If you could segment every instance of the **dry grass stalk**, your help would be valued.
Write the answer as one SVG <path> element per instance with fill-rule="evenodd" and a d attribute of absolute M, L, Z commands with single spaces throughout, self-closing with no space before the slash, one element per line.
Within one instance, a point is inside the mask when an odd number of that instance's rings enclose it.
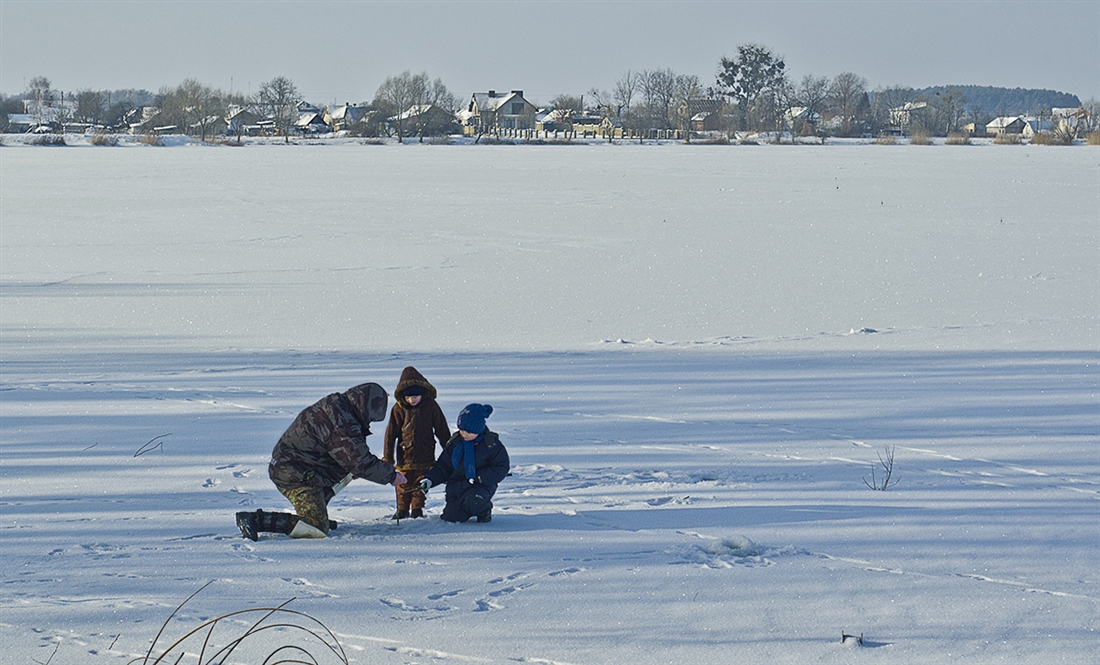
<path fill-rule="evenodd" d="M 891 446 L 878 455 L 878 460 L 882 470 L 882 477 L 877 477 L 876 472 L 876 467 L 872 462 L 871 469 L 871 479 L 863 478 L 864 483 L 873 490 L 884 491 L 898 482 L 897 478 L 892 480 L 894 461 L 894 447 Z"/>
<path fill-rule="evenodd" d="M 155 659 L 153 653 L 169 623 L 182 607 L 214 581 L 206 583 L 180 604 L 165 620 L 144 657 L 131 660 L 126 665 L 174 665 L 186 658 L 197 658 L 198 665 L 219 665 L 226 662 L 237 650 L 246 651 L 245 642 L 251 651 L 260 650 L 259 659 L 246 661 L 269 664 L 284 663 L 310 663 L 318 665 L 324 662 L 335 662 L 341 665 L 349 665 L 348 657 L 330 629 L 317 619 L 305 613 L 284 609 L 294 598 L 274 607 L 262 607 L 235 611 L 205 621 L 173 642 Z M 215 629 L 220 625 L 225 626 L 239 618 L 258 613 L 260 617 L 241 633 L 230 636 L 220 648 L 214 640 Z M 240 627 L 234 626 L 230 630 L 239 631 Z"/>

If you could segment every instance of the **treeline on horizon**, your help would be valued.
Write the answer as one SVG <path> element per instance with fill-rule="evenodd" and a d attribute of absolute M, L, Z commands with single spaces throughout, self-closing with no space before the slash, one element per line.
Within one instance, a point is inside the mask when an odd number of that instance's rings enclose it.
<path fill-rule="evenodd" d="M 981 113 L 992 113 L 998 116 L 1005 116 L 1034 114 L 1054 108 L 1076 108 L 1082 105 L 1080 99 L 1075 95 L 1047 89 L 1032 89 L 969 85 L 951 85 L 949 86 L 935 86 L 912 90 L 914 98 L 923 97 L 930 98 L 956 91 L 964 96 L 970 109 L 977 109 Z"/>
<path fill-rule="evenodd" d="M 982 109 L 997 116 L 1035 113 L 1053 108 L 1080 107 L 1081 102 L 1078 96 L 1049 89 L 1012 88 L 974 85 L 946 85 L 921 88 L 897 86 L 893 89 L 908 92 L 914 101 L 921 97 L 934 97 L 953 90 L 958 91 L 965 96 L 971 108 Z M 144 89 L 125 88 L 112 90 L 93 91 L 104 98 L 108 117 L 114 108 L 119 116 L 126 110 L 149 105 L 156 106 L 168 93 L 168 88 L 162 88 L 158 94 Z M 0 113 L 24 113 L 23 100 L 32 98 L 29 90 L 18 94 L 8 95 L 0 92 Z M 80 93 L 65 93 L 68 98 L 76 98 Z M 871 91 L 871 96 L 880 91 Z"/>
<path fill-rule="evenodd" d="M 694 130 L 699 115 L 710 115 L 713 129 L 728 132 L 781 130 L 784 126 L 810 134 L 856 136 L 880 132 L 897 125 L 895 109 L 919 103 L 921 112 L 906 115 L 906 128 L 942 136 L 961 129 L 968 122 L 981 125 L 999 116 L 1050 115 L 1051 108 L 1082 107 L 1078 96 L 1051 90 L 968 85 L 935 86 L 920 89 L 897 86 L 869 90 L 865 78 L 847 71 L 834 77 L 807 75 L 795 82 L 787 75 L 785 62 L 761 44 L 738 45 L 736 57 L 722 59 L 713 85 L 706 85 L 698 76 L 678 74 L 668 69 L 626 72 L 609 91 L 593 88 L 581 94 L 563 93 L 551 100 L 527 100 L 564 118 L 584 115 L 605 117 L 626 130 Z M 250 109 L 257 115 L 274 120 L 285 135 L 297 119 L 297 104 L 316 101 L 303 99 L 293 81 L 280 76 L 260 85 L 257 94 L 226 93 L 191 78 L 155 93 L 140 89 L 56 91 L 46 77 L 35 77 L 23 95 L 0 95 L 0 130 L 8 131 L 8 115 L 49 108 L 60 111 L 67 120 L 117 130 L 133 128 L 144 107 L 158 108 L 158 124 L 195 129 L 205 138 L 210 117 L 227 117 L 236 109 Z M 409 129 L 422 135 L 453 131 L 456 113 L 470 102 L 451 93 L 441 79 L 407 72 L 384 79 L 373 99 L 354 106 L 372 108 L 370 125 L 357 130 L 401 136 L 410 110 L 432 108 L 442 111 L 434 124 L 417 117 Z"/>

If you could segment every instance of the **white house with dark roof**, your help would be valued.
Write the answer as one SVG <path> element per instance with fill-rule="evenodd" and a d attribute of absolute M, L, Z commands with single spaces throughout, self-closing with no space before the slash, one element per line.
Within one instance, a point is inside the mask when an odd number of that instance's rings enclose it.
<path fill-rule="evenodd" d="M 1022 117 L 1018 116 L 1003 116 L 994 119 L 985 125 L 987 134 L 1019 134 L 1023 132 L 1026 123 Z"/>

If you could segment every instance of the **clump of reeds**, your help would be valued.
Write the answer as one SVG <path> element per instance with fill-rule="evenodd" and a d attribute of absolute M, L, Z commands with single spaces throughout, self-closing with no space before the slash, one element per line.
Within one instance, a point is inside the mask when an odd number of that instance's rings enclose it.
<path fill-rule="evenodd" d="M 722 133 L 721 135 L 712 135 L 703 137 L 692 141 L 691 144 L 696 145 L 730 145 L 730 138 Z"/>
<path fill-rule="evenodd" d="M 30 145 L 37 146 L 45 146 L 49 147 L 58 146 L 65 146 L 67 145 L 63 135 L 57 134 L 42 134 L 36 136 L 28 142 Z"/>
<path fill-rule="evenodd" d="M 101 131 L 95 133 L 88 139 L 90 144 L 96 146 L 117 146 L 118 142 L 117 136 Z"/>
<path fill-rule="evenodd" d="M 999 145 L 1018 145 L 1022 144 L 1022 135 L 1015 133 L 1000 132 L 994 138 L 993 143 Z"/>
<path fill-rule="evenodd" d="M 1054 145 L 1056 142 L 1054 134 L 1049 132 L 1035 132 L 1030 139 L 1029 143 L 1033 145 Z"/>
<path fill-rule="evenodd" d="M 929 133 L 923 129 L 921 130 L 917 130 L 912 133 L 909 140 L 910 145 L 932 145 L 933 141 Z"/>
<path fill-rule="evenodd" d="M 240 661 L 270 664 L 279 663 L 309 663 L 315 665 L 332 662 L 348 665 L 349 660 L 334 634 L 322 622 L 307 614 L 286 609 L 293 598 L 277 606 L 244 609 L 206 620 L 171 643 L 156 656 L 157 645 L 172 619 L 184 605 L 213 582 L 208 582 L 179 605 L 164 622 L 144 657 L 132 659 L 127 665 L 174 665 L 194 658 L 199 665 L 214 665 Z M 252 624 L 242 628 L 241 618 L 245 618 Z M 223 635 L 214 636 L 217 628 L 222 628 Z"/>

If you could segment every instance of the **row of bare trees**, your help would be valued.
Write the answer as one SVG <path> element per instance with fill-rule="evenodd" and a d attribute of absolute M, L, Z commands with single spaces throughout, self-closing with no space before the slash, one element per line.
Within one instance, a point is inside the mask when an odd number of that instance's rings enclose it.
<path fill-rule="evenodd" d="M 299 107 L 302 97 L 294 82 L 286 77 L 280 76 L 261 84 L 255 94 L 228 93 L 190 78 L 171 88 L 164 88 L 156 95 L 143 91 L 103 91 L 83 90 L 68 96 L 54 89 L 46 77 L 34 77 L 22 99 L 5 99 L 3 113 L 21 113 L 29 110 L 40 126 L 56 119 L 63 123 L 76 122 L 120 130 L 136 119 L 132 111 L 146 105 L 157 108 L 156 116 L 148 123 L 152 127 L 172 127 L 198 136 L 204 140 L 235 111 L 244 110 L 270 122 L 279 134 L 288 137 L 300 116 Z M 426 73 L 414 74 L 407 71 L 384 80 L 371 104 L 373 126 L 365 130 L 369 133 L 391 133 L 402 139 L 410 135 L 427 136 L 454 129 L 454 118 L 460 103 L 439 78 L 433 80 Z M 230 126 L 240 134 L 243 126 Z"/>
<path fill-rule="evenodd" d="M 118 123 L 134 108 L 153 99 L 153 94 L 146 91 L 130 90 L 101 91 L 85 90 L 67 94 L 53 88 L 48 77 L 39 76 L 31 79 L 25 92 L 20 96 L 9 97 L 0 95 L 0 122 L 6 123 L 8 114 L 27 114 L 33 117 L 37 125 L 47 125 L 53 122 L 76 121 L 105 126 Z"/>
<path fill-rule="evenodd" d="M 832 77 L 808 75 L 794 82 L 787 75 L 784 60 L 759 44 L 738 45 L 736 57 L 722 57 L 714 85 L 705 87 L 695 75 L 680 75 L 668 70 L 629 71 L 617 80 L 612 91 L 593 89 L 587 93 L 592 103 L 584 109 L 610 117 L 627 129 L 691 129 L 691 119 L 700 109 L 710 116 L 709 128 L 727 133 L 790 131 L 795 134 L 854 136 L 878 133 L 890 128 L 941 136 L 961 131 L 969 121 L 981 125 L 992 119 L 994 110 L 969 102 L 963 90 L 948 87 L 932 94 L 897 86 L 871 91 L 865 78 L 849 71 Z M 1094 132 L 1100 119 L 1100 108 L 1094 100 L 1085 104 L 1087 115 L 1082 116 L 1079 133 Z M 897 127 L 897 110 L 911 107 L 919 110 L 906 116 L 906 127 Z M 562 94 L 558 99 L 564 104 L 577 104 L 577 98 Z M 1033 109 L 1041 116 L 1043 109 Z"/>
<path fill-rule="evenodd" d="M 600 116 L 639 135 L 649 130 L 682 130 L 690 137 L 696 123 L 731 136 L 738 132 L 789 132 L 793 134 L 854 136 L 878 132 L 897 125 L 896 110 L 910 105 L 920 110 L 906 116 L 909 130 L 942 136 L 959 130 L 967 121 L 984 122 L 982 109 L 969 105 L 963 92 L 949 88 L 926 96 L 903 86 L 869 91 L 867 80 L 849 71 L 833 77 L 807 75 L 797 82 L 790 81 L 784 60 L 760 44 L 738 45 L 735 57 L 721 57 L 714 83 L 707 86 L 698 76 L 661 69 L 629 71 L 616 80 L 611 90 L 591 89 L 584 95 L 561 94 L 549 103 L 562 119 L 582 114 Z M 155 124 L 176 127 L 204 138 L 235 109 L 246 109 L 271 123 L 284 136 L 288 137 L 299 117 L 300 92 L 290 79 L 280 76 L 261 84 L 254 96 L 223 92 L 190 78 L 173 88 L 164 88 L 147 102 L 135 91 L 105 92 L 86 90 L 70 95 L 65 110 L 77 121 L 106 126 L 114 126 L 140 101 L 160 108 Z M 361 133 L 395 135 L 400 141 L 457 131 L 455 115 L 462 103 L 440 79 L 407 71 L 385 79 L 377 90 Z M 33 78 L 24 99 L 40 111 L 55 103 L 59 95 L 44 77 Z M 10 100 L 0 99 L 11 113 Z M 1095 112 L 1087 122 L 1096 122 Z"/>
<path fill-rule="evenodd" d="M 627 129 L 677 129 L 687 131 L 692 130 L 692 118 L 701 112 L 708 117 L 707 128 L 732 134 L 739 131 L 773 131 L 785 128 L 789 121 L 791 108 L 802 108 L 802 117 L 814 118 L 817 125 L 827 116 L 839 118 L 838 133 L 849 135 L 870 123 L 871 112 L 866 80 L 852 73 L 845 73 L 834 78 L 807 76 L 798 86 L 791 83 L 786 74 L 784 61 L 759 44 L 739 45 L 736 58 L 722 58 L 715 85 L 706 86 L 697 76 L 678 74 L 668 69 L 629 71 L 617 80 L 612 90 L 590 89 L 591 110 L 607 116 Z M 577 103 L 575 97 L 563 96 L 559 100 Z"/>
<path fill-rule="evenodd" d="M 286 133 L 298 118 L 297 105 L 301 97 L 293 82 L 282 76 L 262 84 L 257 93 L 250 97 L 237 93 L 228 93 L 190 78 L 171 88 L 163 88 L 156 95 L 140 90 L 100 91 L 86 89 L 67 95 L 54 89 L 47 77 L 35 77 L 22 99 L 3 99 L 4 113 L 30 113 L 40 126 L 53 121 L 64 123 L 74 122 L 120 130 L 143 119 L 138 112 L 144 105 L 159 109 L 152 123 L 156 125 L 177 127 L 183 131 L 196 134 L 205 140 L 233 109 L 252 109 L 261 117 L 272 118 L 281 132 Z"/>

